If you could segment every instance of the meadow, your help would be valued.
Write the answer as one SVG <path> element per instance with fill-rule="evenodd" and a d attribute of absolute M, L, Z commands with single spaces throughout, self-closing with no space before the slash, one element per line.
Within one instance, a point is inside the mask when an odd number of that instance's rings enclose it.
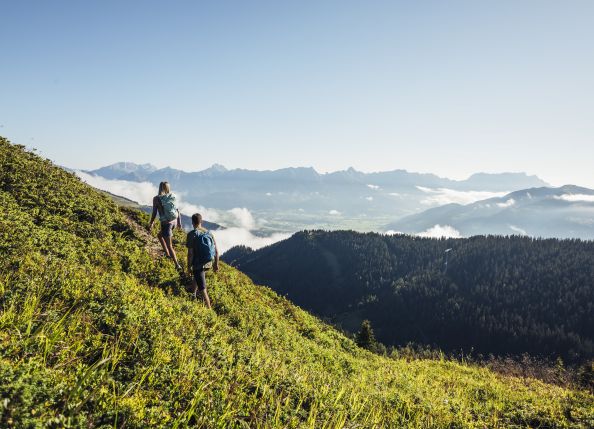
<path fill-rule="evenodd" d="M 0 381 L 0 427 L 15 428 L 67 427 L 108 428 L 184 427 L 227 428 L 585 428 L 594 425 L 594 397 L 589 392 L 550 385 L 534 379 L 502 376 L 488 369 L 440 359 L 397 359 L 379 356 L 360 348 L 350 339 L 267 288 L 253 284 L 248 277 L 223 263 L 220 272 L 208 276 L 213 311 L 190 299 L 172 263 L 148 250 L 155 244 L 138 232 L 149 220 L 144 213 L 118 207 L 111 199 L 81 182 L 74 175 L 0 137 Z M 175 239 L 180 260 L 184 260 L 183 236 L 178 232 Z"/>

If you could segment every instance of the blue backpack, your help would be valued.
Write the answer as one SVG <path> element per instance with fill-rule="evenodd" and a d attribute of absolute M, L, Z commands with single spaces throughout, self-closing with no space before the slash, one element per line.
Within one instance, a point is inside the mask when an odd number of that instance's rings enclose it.
<path fill-rule="evenodd" d="M 214 239 L 210 231 L 206 231 L 194 230 L 193 233 L 195 234 L 192 247 L 194 252 L 193 259 L 193 266 L 196 268 L 202 267 L 206 264 L 214 260 L 216 252 Z"/>

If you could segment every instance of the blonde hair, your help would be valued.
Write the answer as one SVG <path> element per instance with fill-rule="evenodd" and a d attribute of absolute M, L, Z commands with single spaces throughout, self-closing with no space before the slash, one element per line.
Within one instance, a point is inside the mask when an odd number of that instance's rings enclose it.
<path fill-rule="evenodd" d="M 165 195 L 170 193 L 170 186 L 168 182 L 161 182 L 160 181 L 158 194 L 161 196 L 161 195 Z"/>

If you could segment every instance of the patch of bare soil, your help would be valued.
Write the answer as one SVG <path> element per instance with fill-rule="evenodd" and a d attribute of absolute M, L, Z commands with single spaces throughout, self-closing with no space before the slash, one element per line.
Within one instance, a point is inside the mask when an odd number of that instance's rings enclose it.
<path fill-rule="evenodd" d="M 150 256 L 154 259 L 163 256 L 163 251 L 161 246 L 157 238 L 149 233 L 146 228 L 138 224 L 137 222 L 124 212 L 124 217 L 126 222 L 130 227 L 136 236 L 142 241 Z"/>

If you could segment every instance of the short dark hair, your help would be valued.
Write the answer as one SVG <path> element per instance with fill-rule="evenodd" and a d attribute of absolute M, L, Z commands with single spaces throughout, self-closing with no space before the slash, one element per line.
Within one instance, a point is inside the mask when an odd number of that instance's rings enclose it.
<path fill-rule="evenodd" d="M 194 213 L 191 218 L 192 220 L 192 224 L 195 225 L 200 225 L 202 221 L 202 215 L 198 213 Z"/>

